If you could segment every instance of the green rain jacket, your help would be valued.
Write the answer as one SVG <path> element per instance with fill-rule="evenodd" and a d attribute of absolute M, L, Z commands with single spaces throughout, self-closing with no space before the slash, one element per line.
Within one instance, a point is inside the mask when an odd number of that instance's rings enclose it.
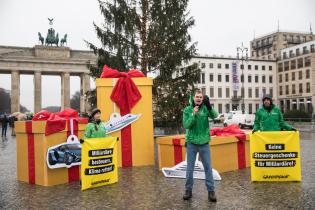
<path fill-rule="evenodd" d="M 194 107 L 193 107 L 191 102 L 191 105 L 186 107 L 183 112 L 183 126 L 186 130 L 186 142 L 200 145 L 204 144 L 209 143 L 210 139 L 209 122 L 208 117 L 209 119 L 209 117 L 213 119 L 217 117 L 218 113 L 213 109 L 210 110 L 212 111 L 208 111 L 207 107 L 205 105 L 201 105 L 198 112 L 194 116 L 193 111 Z"/>
<path fill-rule="evenodd" d="M 257 110 L 255 117 L 254 126 L 253 130 L 258 131 L 258 130 L 263 131 L 280 131 L 281 129 L 288 130 L 293 130 L 293 127 L 288 124 L 284 121 L 283 116 L 279 108 L 273 104 L 272 103 L 272 108 L 270 112 L 269 112 L 263 107 Z"/>
<path fill-rule="evenodd" d="M 93 121 L 89 123 L 88 123 L 85 130 L 84 139 L 89 138 L 100 138 L 105 137 L 107 136 L 106 131 L 104 125 L 104 123 L 102 122 L 98 124 L 97 124 Z"/>

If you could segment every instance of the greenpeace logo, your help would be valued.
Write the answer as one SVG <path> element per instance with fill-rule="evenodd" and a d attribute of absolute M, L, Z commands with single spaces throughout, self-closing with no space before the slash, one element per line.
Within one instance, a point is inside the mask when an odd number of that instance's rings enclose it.
<path fill-rule="evenodd" d="M 290 176 L 288 175 L 264 175 L 263 178 L 266 179 L 286 179 Z"/>

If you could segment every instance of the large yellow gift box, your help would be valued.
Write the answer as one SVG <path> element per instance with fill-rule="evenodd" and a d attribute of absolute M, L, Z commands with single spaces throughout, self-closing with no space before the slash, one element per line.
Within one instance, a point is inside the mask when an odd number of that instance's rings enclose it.
<path fill-rule="evenodd" d="M 249 137 L 250 136 L 246 135 L 246 141 L 241 141 L 234 136 L 212 136 L 209 145 L 210 145 L 212 166 L 215 169 L 219 172 L 225 172 L 250 167 L 250 158 Z M 174 136 L 170 136 L 158 137 L 156 141 L 158 145 L 158 149 L 159 169 L 162 169 L 164 167 L 172 167 L 186 159 L 185 158 L 186 154 L 185 141 L 185 135 L 176 135 Z"/>
<path fill-rule="evenodd" d="M 70 124 L 68 120 L 65 129 L 61 131 L 48 135 L 45 134 L 46 130 L 46 121 L 15 121 L 16 140 L 17 162 L 17 180 L 25 182 L 45 186 L 49 186 L 67 183 L 74 181 L 78 181 L 80 178 L 80 173 L 79 166 L 74 166 L 70 168 L 60 168 L 52 169 L 48 168 L 46 160 L 48 147 L 49 148 L 62 143 L 66 143 L 67 138 L 70 134 Z M 83 137 L 87 121 L 76 123 L 74 129 L 74 133 L 79 139 Z"/>
<path fill-rule="evenodd" d="M 154 165 L 154 148 L 153 125 L 152 98 L 152 88 L 153 82 L 151 78 L 143 77 L 131 78 L 141 95 L 141 99 L 133 106 L 130 112 L 132 114 L 137 115 L 141 114 L 140 118 L 126 127 L 110 134 L 111 136 L 120 138 L 117 146 L 118 154 L 118 167 L 124 167 L 139 166 Z M 111 99 L 112 92 L 119 78 L 96 78 L 97 96 L 97 106 L 101 111 L 101 117 L 104 122 L 108 121 L 113 113 L 121 113 L 121 109 Z"/>

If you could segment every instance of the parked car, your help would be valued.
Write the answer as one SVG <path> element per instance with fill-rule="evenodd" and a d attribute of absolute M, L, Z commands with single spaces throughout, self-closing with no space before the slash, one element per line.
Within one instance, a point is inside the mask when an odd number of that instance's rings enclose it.
<path fill-rule="evenodd" d="M 217 118 L 213 119 L 213 123 L 215 124 L 216 123 L 223 123 L 227 116 L 227 114 L 219 114 Z"/>
<path fill-rule="evenodd" d="M 243 115 L 242 111 L 232 111 L 228 113 L 228 117 L 224 120 L 224 127 L 234 124 L 240 125 L 239 126 L 240 128 L 244 128 L 246 127 L 251 128 L 253 127 L 255 115 L 246 113 L 246 111 Z"/>

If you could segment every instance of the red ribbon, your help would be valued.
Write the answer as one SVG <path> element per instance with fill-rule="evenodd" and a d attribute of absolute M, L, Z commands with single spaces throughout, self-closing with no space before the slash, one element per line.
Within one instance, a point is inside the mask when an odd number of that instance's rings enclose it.
<path fill-rule="evenodd" d="M 174 146 L 174 159 L 175 165 L 181 162 L 182 162 L 182 145 L 180 143 L 180 139 L 178 138 L 174 138 L 173 137 L 172 142 Z"/>
<path fill-rule="evenodd" d="M 28 165 L 29 183 L 31 184 L 35 184 L 35 150 L 34 139 L 34 135 L 32 132 L 32 121 L 26 121 L 25 124 L 25 129 L 27 134 L 28 142 Z"/>
<path fill-rule="evenodd" d="M 137 102 L 141 99 L 141 95 L 137 87 L 131 78 L 134 77 L 144 77 L 143 73 L 137 70 L 133 69 L 127 73 L 123 72 L 119 72 L 118 70 L 110 68 L 106 64 L 103 68 L 103 71 L 100 78 L 119 78 L 112 92 L 111 96 L 111 100 L 119 106 L 120 110 L 120 114 L 123 116 L 131 112 L 131 110 Z M 132 167 L 132 147 L 131 128 L 130 124 L 121 130 L 122 158 L 122 167 Z"/>

